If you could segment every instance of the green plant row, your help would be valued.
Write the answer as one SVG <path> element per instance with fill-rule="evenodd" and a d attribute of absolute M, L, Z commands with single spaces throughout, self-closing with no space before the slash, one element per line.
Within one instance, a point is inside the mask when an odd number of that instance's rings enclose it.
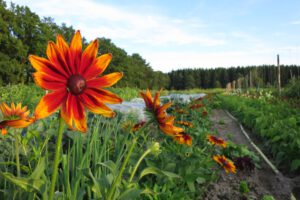
<path fill-rule="evenodd" d="M 291 172 L 300 168 L 300 159 L 299 155 L 300 149 L 300 110 L 289 107 L 286 103 L 268 101 L 260 99 L 255 99 L 236 96 L 231 96 L 219 95 L 223 108 L 227 109 L 236 117 L 248 128 L 258 135 L 262 142 L 265 149 L 272 155 L 276 165 L 280 167 L 288 167 Z"/>

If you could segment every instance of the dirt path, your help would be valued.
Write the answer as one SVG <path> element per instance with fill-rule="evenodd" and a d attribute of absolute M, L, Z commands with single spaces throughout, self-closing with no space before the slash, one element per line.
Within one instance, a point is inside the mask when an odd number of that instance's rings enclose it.
<path fill-rule="evenodd" d="M 251 172 L 241 172 L 237 171 L 237 174 L 227 174 L 223 171 L 220 175 L 220 178 L 217 183 L 216 183 L 210 187 L 205 200 L 245 200 L 249 199 L 254 200 L 261 200 L 264 195 L 271 195 L 277 200 L 290 200 L 291 187 L 290 186 L 290 180 L 286 178 L 281 175 L 276 175 L 268 165 L 261 159 L 261 169 L 256 168 Z M 212 130 L 218 132 L 222 138 L 227 139 L 229 135 L 231 139 L 234 143 L 247 145 L 249 149 L 255 152 L 254 148 L 250 144 L 246 138 L 243 134 L 237 122 L 232 119 L 222 110 L 213 110 L 210 118 L 214 125 L 213 124 Z M 245 196 L 241 195 L 239 191 L 240 181 L 247 181 L 250 192 Z"/>

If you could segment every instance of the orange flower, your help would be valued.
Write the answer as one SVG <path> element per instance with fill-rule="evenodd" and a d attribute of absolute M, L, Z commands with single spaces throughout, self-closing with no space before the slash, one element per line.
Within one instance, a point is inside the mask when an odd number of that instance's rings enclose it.
<path fill-rule="evenodd" d="M 210 143 L 214 145 L 223 146 L 221 147 L 225 148 L 227 147 L 227 143 L 222 139 L 214 136 L 212 135 L 207 135 L 207 138 Z"/>
<path fill-rule="evenodd" d="M 176 123 L 180 125 L 182 125 L 192 128 L 193 126 L 194 125 L 190 122 L 186 121 L 177 121 Z"/>
<path fill-rule="evenodd" d="M 138 123 L 133 126 L 131 130 L 134 132 L 138 131 L 145 123 L 145 121 L 142 121 Z"/>
<path fill-rule="evenodd" d="M 6 103 L 2 103 L 1 105 L 0 103 L 0 109 L 5 120 L 0 122 L 0 127 L 2 135 L 3 135 L 7 134 L 7 130 L 4 128 L 7 126 L 17 128 L 23 128 L 28 126 L 35 121 L 35 119 L 31 117 L 28 117 L 28 116 L 30 112 L 28 111 L 27 110 L 27 106 L 22 107 L 21 103 L 18 103 L 16 107 L 14 103 L 11 103 L 11 107 L 9 107 Z"/>
<path fill-rule="evenodd" d="M 106 69 L 112 58 L 112 54 L 103 54 L 97 58 L 98 48 L 98 41 L 97 39 L 90 43 L 82 53 L 82 40 L 80 32 L 77 30 L 69 46 L 62 37 L 58 34 L 56 42 L 49 42 L 46 51 L 47 59 L 33 55 L 29 55 L 29 60 L 36 71 L 33 75 L 36 84 L 42 88 L 51 92 L 45 95 L 40 101 L 35 110 L 35 118 L 40 119 L 44 118 L 54 113 L 57 109 L 61 108 L 61 116 L 70 128 L 75 128 L 82 132 L 87 132 L 87 125 L 86 121 L 85 108 L 94 113 L 108 117 L 112 117 L 116 114 L 108 107 L 103 103 L 108 103 L 113 104 L 122 102 L 122 99 L 116 95 L 108 91 L 103 89 L 104 88 L 112 86 L 122 78 L 123 74 L 118 72 L 109 74 L 99 77 Z"/>
<path fill-rule="evenodd" d="M 236 173 L 236 168 L 233 162 L 228 159 L 223 155 L 222 156 L 220 155 L 216 155 L 212 157 L 214 158 L 213 159 L 218 163 L 225 169 L 226 173 L 233 172 L 231 173 Z"/>
<path fill-rule="evenodd" d="M 191 136 L 184 132 L 181 132 L 174 136 L 174 140 L 178 142 L 180 144 L 185 144 L 189 146 L 193 145 L 192 144 L 192 140 Z"/>
<path fill-rule="evenodd" d="M 145 94 L 142 92 L 140 93 L 145 102 L 146 108 L 146 110 L 152 114 L 153 115 L 153 119 L 157 122 L 160 129 L 160 130 L 168 135 L 172 135 L 173 136 L 177 134 L 178 133 L 183 132 L 182 128 L 177 127 L 173 126 L 175 117 L 166 115 L 166 109 L 170 107 L 172 103 L 170 102 L 167 103 L 161 106 L 160 104 L 160 100 L 159 98 L 160 92 L 156 92 L 154 99 L 152 99 L 152 96 L 149 90 L 148 88 Z"/>

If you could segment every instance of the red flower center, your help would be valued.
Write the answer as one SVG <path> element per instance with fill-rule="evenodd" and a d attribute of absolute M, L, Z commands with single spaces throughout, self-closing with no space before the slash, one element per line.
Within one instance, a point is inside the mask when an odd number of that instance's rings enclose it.
<path fill-rule="evenodd" d="M 81 76 L 77 74 L 76 75 L 72 75 L 69 79 L 67 83 L 67 85 L 68 91 L 75 95 L 81 94 L 85 89 L 86 87 L 86 80 Z"/>

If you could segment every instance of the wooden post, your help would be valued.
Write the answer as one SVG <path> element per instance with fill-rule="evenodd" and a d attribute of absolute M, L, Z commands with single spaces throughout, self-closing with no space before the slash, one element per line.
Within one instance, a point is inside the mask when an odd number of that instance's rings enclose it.
<path fill-rule="evenodd" d="M 252 70 L 250 68 L 249 77 L 249 87 L 252 88 L 252 71 L 251 73 Z"/>
<path fill-rule="evenodd" d="M 280 65 L 280 61 L 279 54 L 277 54 L 277 59 L 278 73 L 278 86 L 279 94 L 281 97 L 281 80 Z"/>

